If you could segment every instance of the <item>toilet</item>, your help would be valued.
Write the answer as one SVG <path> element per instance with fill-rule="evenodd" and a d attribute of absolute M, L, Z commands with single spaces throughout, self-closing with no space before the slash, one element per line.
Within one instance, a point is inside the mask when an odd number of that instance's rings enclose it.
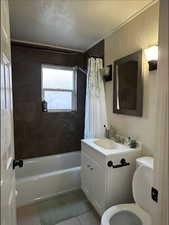
<path fill-rule="evenodd" d="M 101 225 L 152 225 L 151 216 L 153 205 L 153 203 L 151 199 L 151 190 L 153 183 L 153 158 L 151 157 L 141 157 L 137 159 L 136 160 L 136 170 L 133 177 L 132 187 L 133 195 L 135 202 L 136 203 L 124 204 L 116 205 L 111 207 L 105 211 L 102 217 L 101 221 Z"/>

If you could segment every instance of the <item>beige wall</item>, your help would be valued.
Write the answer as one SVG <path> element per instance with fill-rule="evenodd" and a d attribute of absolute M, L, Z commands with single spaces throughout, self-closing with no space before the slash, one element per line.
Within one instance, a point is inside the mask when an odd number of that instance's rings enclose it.
<path fill-rule="evenodd" d="M 143 117 L 136 117 L 123 115 L 113 114 L 112 111 L 112 99 L 113 87 L 112 82 L 106 82 L 106 94 L 107 108 L 109 124 L 111 124 L 116 128 L 118 133 L 122 135 L 127 136 L 131 135 L 133 136 L 143 143 L 143 150 L 144 154 L 148 155 L 152 155 L 153 153 L 155 123 L 156 97 L 157 96 L 156 89 L 156 83 L 157 71 L 148 72 L 148 65 L 145 59 L 143 53 L 143 66 L 144 88 L 143 111 Z M 158 26 L 159 16 L 158 14 L 159 6 L 157 3 L 151 7 L 118 30 L 105 39 L 105 65 L 113 64 L 113 61 L 136 51 L 140 49 L 144 49 L 154 44 L 158 44 Z"/>

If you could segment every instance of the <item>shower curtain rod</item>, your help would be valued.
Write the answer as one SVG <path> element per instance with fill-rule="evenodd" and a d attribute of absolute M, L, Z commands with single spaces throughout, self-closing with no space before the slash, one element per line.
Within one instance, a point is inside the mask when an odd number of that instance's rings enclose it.
<path fill-rule="evenodd" d="M 77 70 L 80 70 L 82 73 L 87 74 L 87 70 L 85 70 L 79 66 L 76 66 Z M 102 57 L 91 56 L 87 58 L 94 58 L 97 59 L 95 58 L 103 59 L 103 57 Z"/>
<path fill-rule="evenodd" d="M 98 59 L 96 58 L 103 59 L 104 57 L 92 56 L 88 56 L 88 58 L 93 58 Z"/>
<path fill-rule="evenodd" d="M 77 70 L 81 71 L 82 73 L 87 74 L 87 70 L 85 70 L 78 66 L 76 66 Z"/>

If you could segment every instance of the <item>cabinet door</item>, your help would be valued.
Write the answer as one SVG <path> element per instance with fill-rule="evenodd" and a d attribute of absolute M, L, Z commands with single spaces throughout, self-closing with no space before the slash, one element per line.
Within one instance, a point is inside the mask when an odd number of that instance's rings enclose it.
<path fill-rule="evenodd" d="M 94 202 L 93 202 L 96 208 L 99 213 L 100 214 L 101 214 L 102 208 L 106 207 L 105 206 L 105 185 L 106 187 L 105 169 L 96 162 L 97 161 L 92 160 L 92 167 L 93 169 L 91 173 L 92 173 L 92 197 Z"/>
<path fill-rule="evenodd" d="M 101 166 L 94 160 L 90 158 L 89 157 L 88 155 L 82 152 L 82 158 L 81 162 L 82 166 L 81 175 L 81 181 L 82 189 L 85 193 L 88 199 L 92 204 L 100 215 L 102 214 L 102 209 L 104 209 L 105 205 L 105 184 L 106 186 L 105 179 L 105 169 Z"/>
<path fill-rule="evenodd" d="M 92 169 L 91 161 L 88 156 L 84 153 L 82 151 L 81 158 L 81 185 L 82 189 L 85 193 L 89 199 L 90 201 L 92 197 L 92 178 L 91 167 Z"/>

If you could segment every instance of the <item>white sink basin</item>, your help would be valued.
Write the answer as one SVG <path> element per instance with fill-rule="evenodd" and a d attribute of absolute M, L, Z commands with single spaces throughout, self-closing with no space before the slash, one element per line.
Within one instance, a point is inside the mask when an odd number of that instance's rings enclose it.
<path fill-rule="evenodd" d="M 95 141 L 93 142 L 100 147 L 105 148 L 103 149 L 108 149 L 110 150 L 115 149 L 119 150 L 120 149 L 125 149 L 129 147 L 122 144 L 116 143 L 115 141 L 108 139 L 98 139 Z"/>
<path fill-rule="evenodd" d="M 104 155 L 108 156 L 109 155 L 122 153 L 126 152 L 125 153 L 133 151 L 141 151 L 141 143 L 138 143 L 138 146 L 135 148 L 131 148 L 128 146 L 124 144 L 120 144 L 116 142 L 113 140 L 105 138 L 99 138 L 95 139 L 83 139 L 81 142 L 86 144 L 96 151 L 97 151 L 103 154 Z"/>

